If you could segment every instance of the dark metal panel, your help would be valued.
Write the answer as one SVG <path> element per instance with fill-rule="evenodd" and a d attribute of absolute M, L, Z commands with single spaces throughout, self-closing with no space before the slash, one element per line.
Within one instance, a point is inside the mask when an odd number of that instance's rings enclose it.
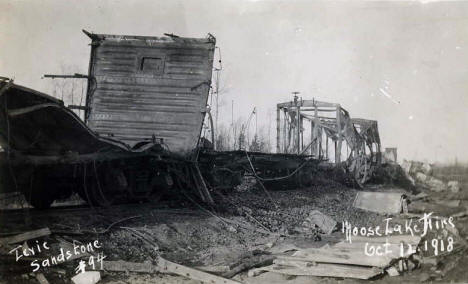
<path fill-rule="evenodd" d="M 215 42 L 214 38 L 198 39 L 174 37 L 147 37 L 100 35 L 88 35 L 93 39 L 90 66 L 90 76 L 94 78 L 88 91 L 87 102 L 88 107 L 87 122 L 90 128 L 102 135 L 111 136 L 133 146 L 143 141 L 162 138 L 166 146 L 173 152 L 185 155 L 196 147 L 199 137 L 206 109 L 206 104 L 210 86 Z"/>
<path fill-rule="evenodd" d="M 31 89 L 4 81 L 0 81 L 0 89 L 4 89 L 0 96 L 0 146 L 5 149 L 10 149 L 16 153 L 35 155 L 70 155 L 95 153 L 104 149 L 109 150 L 126 151 L 130 149 L 122 142 L 107 138 L 99 137 L 86 126 L 74 112 L 64 106 L 62 101 Z"/>

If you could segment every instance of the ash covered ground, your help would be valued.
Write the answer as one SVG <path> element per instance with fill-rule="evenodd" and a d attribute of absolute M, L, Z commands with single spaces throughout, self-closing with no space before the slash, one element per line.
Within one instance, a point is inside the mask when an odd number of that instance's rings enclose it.
<path fill-rule="evenodd" d="M 171 261 L 191 267 L 233 265 L 252 255 L 269 253 L 289 247 L 303 248 L 320 247 L 326 244 L 332 244 L 345 237 L 339 229 L 328 236 L 317 227 L 311 226 L 306 221 L 311 211 L 316 210 L 331 217 L 339 223 L 345 221 L 359 227 L 382 225 L 386 216 L 352 207 L 357 190 L 325 178 L 318 178 L 313 185 L 305 188 L 278 191 L 272 190 L 266 191 L 251 179 L 247 178 L 242 185 L 231 191 L 213 191 L 216 209 L 200 202 L 195 196 L 178 193 L 169 194 L 166 199 L 157 203 L 125 204 L 109 208 L 79 207 L 58 207 L 42 211 L 32 209 L 8 211 L 1 213 L 3 232 L 27 231 L 33 229 L 48 227 L 54 233 L 46 238 L 51 244 L 57 243 L 57 236 L 63 237 L 66 241 L 86 243 L 98 240 L 103 246 L 99 251 L 106 256 L 104 261 L 119 260 L 142 263 L 153 262 L 159 255 Z M 178 276 L 156 274 L 105 272 L 100 283 L 200 283 Z M 27 262 L 16 262 L 10 258 L 3 258 L 1 283 L 37 283 Z M 43 269 L 43 273 L 51 283 L 71 283 L 70 278 L 74 275 L 78 260 Z M 380 280 L 386 283 L 401 281 L 418 282 L 422 270 L 409 275 L 393 278 L 386 277 Z M 327 282 L 341 281 L 355 283 L 360 281 L 329 278 L 315 278 Z M 365 190 L 388 190 L 392 187 L 379 185 L 365 188 Z M 465 236 L 466 220 L 460 231 Z M 275 279 L 279 284 L 292 279 Z M 463 277 L 462 271 L 453 273 L 457 277 Z M 462 259 L 459 265 L 468 262 Z M 237 276 L 242 280 L 244 273 Z M 466 198 L 462 198 L 465 206 Z"/>

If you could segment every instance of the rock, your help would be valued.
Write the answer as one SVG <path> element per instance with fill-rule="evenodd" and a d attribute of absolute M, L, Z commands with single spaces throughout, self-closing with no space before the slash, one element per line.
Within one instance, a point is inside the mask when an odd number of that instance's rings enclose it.
<path fill-rule="evenodd" d="M 433 177 L 430 178 L 430 179 L 426 181 L 426 183 L 429 187 L 429 189 L 438 192 L 444 191 L 447 189 L 447 185 L 442 181 Z"/>
<path fill-rule="evenodd" d="M 419 263 L 420 262 L 415 262 L 410 259 L 409 259 L 407 263 L 408 267 L 408 270 L 411 271 L 415 270 L 418 267 Z"/>
<path fill-rule="evenodd" d="M 394 276 L 399 276 L 400 274 L 398 270 L 393 266 L 389 268 L 385 271 L 387 272 L 389 276 L 393 277 Z"/>
<path fill-rule="evenodd" d="M 460 190 L 460 185 L 458 181 L 449 181 L 447 185 L 448 189 L 453 192 L 456 193 L 458 193 Z"/>
<path fill-rule="evenodd" d="M 34 276 L 36 276 L 36 280 L 41 284 L 49 284 L 49 282 L 42 273 L 38 273 Z"/>
<path fill-rule="evenodd" d="M 405 159 L 404 159 L 401 165 L 401 167 L 407 175 L 408 173 L 409 175 L 411 168 L 411 162 Z"/>
<path fill-rule="evenodd" d="M 99 271 L 85 271 L 87 272 L 80 273 L 75 276 L 72 278 L 70 279 L 72 280 L 74 284 L 93 284 L 97 283 L 101 279 Z"/>
<path fill-rule="evenodd" d="M 409 181 L 411 186 L 415 186 L 416 183 L 415 182 L 414 178 L 408 174 L 405 173 L 405 176 L 408 181 Z"/>
<path fill-rule="evenodd" d="M 407 213 L 407 202 L 406 197 L 404 194 L 397 192 L 373 192 L 360 191 L 356 195 L 353 205 L 354 207 L 373 212 L 381 213 L 385 213 L 398 214 L 402 212 Z"/>
<path fill-rule="evenodd" d="M 436 267 L 438 263 L 439 262 L 437 258 L 431 257 L 423 257 L 421 262 L 423 263 L 421 264 L 433 265 L 431 266 Z"/>
<path fill-rule="evenodd" d="M 420 172 L 419 172 L 417 173 L 416 174 L 416 180 L 420 182 L 426 182 L 426 181 L 428 178 L 428 176 Z"/>
<path fill-rule="evenodd" d="M 236 227 L 235 229 L 232 225 L 228 225 L 227 228 L 228 231 L 233 233 L 237 233 Z"/>
<path fill-rule="evenodd" d="M 421 171 L 426 175 L 432 175 L 433 169 L 432 171 L 432 166 L 428 163 L 424 163 L 421 167 Z"/>
<path fill-rule="evenodd" d="M 429 280 L 430 280 L 431 276 L 427 273 L 424 272 L 420 274 L 419 279 L 420 282 L 425 282 Z"/>
<path fill-rule="evenodd" d="M 422 163 L 420 162 L 403 160 L 403 162 L 401 166 L 406 173 L 413 175 L 421 171 L 421 169 Z"/>
<path fill-rule="evenodd" d="M 309 217 L 306 218 L 306 221 L 310 223 L 311 225 L 315 225 L 321 229 L 325 234 L 330 234 L 335 228 L 337 224 L 337 222 L 332 218 L 327 215 L 324 214 L 317 210 L 314 210 L 309 213 Z"/>

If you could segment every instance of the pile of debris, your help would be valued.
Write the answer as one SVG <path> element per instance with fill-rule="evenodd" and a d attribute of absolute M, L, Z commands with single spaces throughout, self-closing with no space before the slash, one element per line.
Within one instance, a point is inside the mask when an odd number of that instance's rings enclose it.
<path fill-rule="evenodd" d="M 417 247 L 421 241 L 421 237 L 405 235 L 401 236 L 377 237 L 373 238 L 369 237 L 354 237 L 352 242 L 345 241 L 341 241 L 332 246 L 326 245 L 321 248 L 308 248 L 304 249 L 292 248 L 293 253 L 284 252 L 276 255 L 272 265 L 253 269 L 249 271 L 248 276 L 253 277 L 265 272 L 270 272 L 288 275 L 305 276 L 337 277 L 342 278 L 371 279 L 383 274 L 385 272 L 391 276 L 395 276 L 405 271 L 412 270 L 416 268 L 419 264 L 418 258 L 412 256 L 418 252 Z M 376 254 L 371 256 L 367 247 L 382 248 L 386 247 L 386 253 Z M 406 250 L 404 254 L 401 253 L 400 245 L 406 247 L 411 246 L 411 250 Z"/>
<path fill-rule="evenodd" d="M 394 186 L 405 189 L 407 191 L 413 192 L 417 189 L 413 178 L 411 178 L 399 164 L 395 162 L 390 162 L 386 161 L 388 162 L 383 162 L 380 166 L 376 168 L 373 174 L 372 179 L 368 182 L 375 185 L 387 185 Z"/>
<path fill-rule="evenodd" d="M 407 176 L 412 182 L 420 187 L 434 191 L 439 192 L 450 190 L 451 192 L 458 193 L 460 190 L 460 183 L 454 180 L 446 182 L 433 176 L 433 165 L 426 163 L 415 161 L 411 161 L 403 160 L 402 167 L 405 172 Z"/>
<path fill-rule="evenodd" d="M 258 187 L 250 186 L 227 193 L 219 192 L 213 195 L 216 201 L 224 207 L 219 212 L 200 204 L 191 204 L 173 208 L 163 203 L 156 206 L 151 204 L 129 205 L 106 209 L 96 209 L 99 217 L 91 221 L 89 210 L 76 208 L 53 212 L 31 211 L 35 225 L 45 229 L 18 234 L 17 228 L 22 214 L 8 212 L 8 223 L 1 224 L 7 229 L 10 222 L 11 233 L 2 232 L 4 238 L 0 238 L 0 255 L 5 264 L 0 281 L 32 283 L 114 283 L 130 282 L 149 283 L 185 283 L 191 279 L 192 283 L 308 283 L 319 280 L 329 282 L 345 278 L 350 282 L 385 278 L 385 281 L 422 282 L 432 280 L 459 280 L 465 261 L 468 214 L 462 192 L 449 194 L 428 189 L 414 195 L 400 187 L 383 185 L 367 186 L 365 190 L 349 188 L 325 179 L 309 187 L 285 191 L 268 191 Z M 60 250 L 73 252 L 75 244 L 94 242 L 97 239 L 102 249 L 79 255 L 64 262 L 32 272 L 29 264 L 36 259 L 40 263 L 60 254 Z M 350 241 L 342 230 L 349 223 L 356 229 L 385 228 L 387 218 L 391 220 L 391 232 L 380 237 L 359 233 Z M 20 246 L 31 249 L 45 242 L 52 248 L 34 256 L 23 257 L 17 262 L 13 248 Z M 422 220 L 431 212 L 435 212 L 425 219 L 432 221 L 432 227 L 423 237 L 421 231 L 408 236 L 408 231 L 399 232 L 394 226 L 405 228 L 406 224 L 424 226 Z M 101 263 L 97 262 L 95 268 L 88 265 L 85 272 L 78 273 L 76 270 L 81 261 L 88 261 L 92 256 L 96 260 L 100 253 L 106 257 Z M 434 251 L 433 240 L 446 249 Z M 440 177 L 436 169 L 431 177 Z M 446 226 L 450 219 L 456 226 Z M 105 226 L 104 219 L 111 225 Z M 22 231 L 30 229 L 27 225 Z"/>

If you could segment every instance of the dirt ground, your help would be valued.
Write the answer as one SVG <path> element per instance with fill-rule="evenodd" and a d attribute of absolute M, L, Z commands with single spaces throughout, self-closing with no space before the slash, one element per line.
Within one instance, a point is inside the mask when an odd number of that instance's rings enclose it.
<path fill-rule="evenodd" d="M 32 209 L 22 210 L 5 210 L 0 212 L 1 234 L 6 234 L 48 227 L 53 233 L 44 239 L 51 246 L 51 250 L 33 256 L 46 258 L 59 253 L 59 240 L 86 244 L 98 240 L 102 247 L 93 252 L 105 255 L 104 261 L 117 260 L 136 262 L 153 262 L 159 255 L 170 261 L 192 267 L 233 265 L 245 258 L 257 254 L 267 254 L 288 246 L 301 248 L 320 247 L 326 244 L 332 244 L 344 238 L 343 233 L 338 230 L 327 236 L 317 228 L 307 226 L 304 222 L 311 210 L 318 210 L 339 222 L 347 221 L 356 226 L 375 226 L 383 223 L 387 216 L 354 208 L 353 203 L 357 190 L 329 180 L 318 180 L 312 187 L 281 191 L 265 191 L 261 188 L 245 186 L 229 192 L 216 192 L 213 196 L 218 208 L 210 208 L 200 203 L 193 197 L 180 195 L 172 196 L 163 202 L 120 205 L 106 209 L 81 206 L 64 206 L 42 211 Z M 452 282 L 464 282 L 468 277 L 467 267 L 468 257 L 461 251 L 437 258 L 437 264 L 424 264 L 419 268 L 396 277 L 383 275 L 371 281 L 382 283 L 417 283 L 425 281 Z M 157 273 L 147 274 L 128 272 L 102 272 L 100 283 L 200 283 L 183 277 Z M 232 278 L 245 283 L 357 283 L 369 281 L 321 277 L 289 276 L 268 272 L 255 277 L 247 277 L 246 270 Z M 15 261 L 14 255 L 2 250 L 0 283 L 38 283 L 28 261 Z M 430 199 L 425 201 L 437 215 L 445 216 L 466 210 L 468 203 L 465 190 L 457 194 L 436 193 L 425 190 Z M 77 259 L 56 265 L 39 269 L 51 283 L 70 283 L 79 263 Z M 404 190 L 390 185 L 370 185 L 364 190 L 375 191 L 400 191 Z M 468 219 L 456 219 L 456 225 L 462 238 L 466 238 L 468 231 Z M 434 201 L 455 199 L 462 200 L 458 207 L 450 207 Z M 444 275 L 444 268 L 454 262 L 454 268 Z"/>

